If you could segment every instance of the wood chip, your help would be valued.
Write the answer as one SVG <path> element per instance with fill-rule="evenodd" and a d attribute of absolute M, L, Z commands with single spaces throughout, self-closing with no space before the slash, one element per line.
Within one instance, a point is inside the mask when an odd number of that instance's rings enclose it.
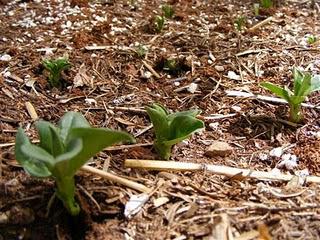
<path fill-rule="evenodd" d="M 39 118 L 36 111 L 34 107 L 31 103 L 32 102 L 26 102 L 25 105 L 29 115 L 33 121 L 35 121 L 39 119 Z"/>

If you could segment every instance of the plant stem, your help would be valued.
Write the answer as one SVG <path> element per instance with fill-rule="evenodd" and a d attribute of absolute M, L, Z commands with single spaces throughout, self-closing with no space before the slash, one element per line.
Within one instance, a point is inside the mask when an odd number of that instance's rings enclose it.
<path fill-rule="evenodd" d="M 169 146 L 156 141 L 154 144 L 155 149 L 158 153 L 161 158 L 166 160 L 170 160 L 169 159 L 171 155 L 171 150 L 172 146 Z"/>
<path fill-rule="evenodd" d="M 294 122 L 295 123 L 299 123 L 301 120 L 301 104 L 290 104 L 290 121 Z"/>
<path fill-rule="evenodd" d="M 56 192 L 57 196 L 63 203 L 65 207 L 72 216 L 77 216 L 80 212 L 80 208 L 76 201 L 75 200 L 74 195 L 75 197 L 75 183 L 73 175 L 72 177 L 63 177 L 59 179 L 57 177 L 56 180 L 55 178 L 57 187 Z"/>

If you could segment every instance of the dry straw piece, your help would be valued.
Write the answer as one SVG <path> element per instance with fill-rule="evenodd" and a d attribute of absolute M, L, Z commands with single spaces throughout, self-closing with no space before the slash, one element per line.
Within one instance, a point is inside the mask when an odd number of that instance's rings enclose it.
<path fill-rule="evenodd" d="M 166 170 L 171 171 L 206 171 L 214 174 L 223 175 L 232 178 L 250 178 L 262 180 L 273 181 L 291 181 L 295 175 L 281 174 L 277 174 L 275 175 L 269 172 L 250 170 L 252 169 L 244 169 L 225 166 L 219 165 L 205 164 L 191 163 L 170 161 L 148 160 L 126 159 L 125 162 L 125 167 L 132 168 L 140 168 L 148 170 L 157 170 L 162 171 Z M 320 177 L 314 176 L 308 176 L 304 179 L 306 183 L 320 183 Z"/>

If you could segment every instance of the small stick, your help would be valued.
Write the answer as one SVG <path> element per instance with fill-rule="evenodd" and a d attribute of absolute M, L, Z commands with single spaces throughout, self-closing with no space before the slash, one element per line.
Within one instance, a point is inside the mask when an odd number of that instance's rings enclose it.
<path fill-rule="evenodd" d="M 104 149 L 104 151 L 118 151 L 120 150 L 133 148 L 140 147 L 144 147 L 151 146 L 154 144 L 152 143 L 136 143 L 138 144 L 123 145 L 115 146 L 111 146 Z"/>
<path fill-rule="evenodd" d="M 289 103 L 285 100 L 281 98 L 267 96 L 261 95 L 256 95 L 252 93 L 245 92 L 239 91 L 230 90 L 226 90 L 225 93 L 230 97 L 250 98 L 254 98 L 262 101 L 269 102 L 284 104 L 288 104 Z M 320 109 L 320 106 L 304 103 L 303 103 L 300 105 L 304 107 L 311 108 Z"/>
<path fill-rule="evenodd" d="M 28 112 L 32 120 L 35 121 L 39 119 L 39 118 L 36 111 L 34 107 L 30 102 L 26 102 L 25 105 Z"/>
<path fill-rule="evenodd" d="M 270 17 L 258 23 L 252 27 L 247 30 L 250 32 L 252 32 L 265 25 L 273 20 L 273 17 Z"/>
<path fill-rule="evenodd" d="M 81 167 L 81 170 L 97 175 L 106 179 L 117 183 L 123 185 L 141 192 L 147 192 L 147 193 L 152 191 L 151 189 L 143 185 L 116 175 L 100 170 L 90 166 L 84 165 L 86 166 Z"/>
<path fill-rule="evenodd" d="M 161 76 L 153 69 L 151 65 L 150 65 L 144 61 L 142 61 L 142 62 L 147 69 L 157 78 L 161 78 Z"/>
<path fill-rule="evenodd" d="M 141 168 L 149 170 L 157 170 L 162 171 L 166 170 L 177 171 L 206 171 L 214 174 L 223 175 L 231 178 L 235 177 L 240 178 L 252 178 L 261 180 L 278 181 L 289 181 L 296 175 L 279 174 L 275 175 L 269 172 L 250 170 L 252 169 L 243 169 L 225 166 L 219 165 L 205 164 L 191 163 L 170 161 L 148 160 L 126 159 L 125 162 L 125 167 L 132 168 Z M 307 176 L 304 181 L 307 183 L 313 182 L 314 183 L 320 183 L 320 177 L 314 176 Z"/>

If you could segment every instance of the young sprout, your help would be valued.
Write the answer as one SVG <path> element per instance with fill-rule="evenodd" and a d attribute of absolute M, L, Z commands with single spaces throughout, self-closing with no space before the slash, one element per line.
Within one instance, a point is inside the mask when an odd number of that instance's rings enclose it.
<path fill-rule="evenodd" d="M 240 32 L 242 31 L 244 26 L 246 23 L 246 18 L 243 16 L 238 16 L 235 21 L 235 23 L 234 21 L 236 29 Z"/>
<path fill-rule="evenodd" d="M 181 141 L 189 137 L 193 133 L 198 130 L 204 128 L 204 123 L 195 117 L 201 112 L 198 110 L 192 110 L 174 113 L 170 114 L 166 108 L 159 104 L 155 103 L 145 108 L 152 122 L 155 133 L 156 139 L 154 143 L 155 150 L 157 151 L 159 155 L 162 159 L 169 160 L 171 153 L 172 146 Z"/>
<path fill-rule="evenodd" d="M 161 32 L 164 26 L 165 22 L 165 17 L 157 15 L 155 18 L 155 23 L 154 21 L 155 26 L 155 30 L 159 33 Z"/>
<path fill-rule="evenodd" d="M 265 9 L 268 9 L 272 7 L 273 5 L 273 1 L 271 0 L 260 0 L 260 6 Z"/>
<path fill-rule="evenodd" d="M 317 39 L 318 40 L 316 36 L 312 35 L 310 35 L 309 37 L 308 35 L 307 42 L 310 46 L 311 45 L 315 43 L 316 41 L 317 43 Z"/>
<path fill-rule="evenodd" d="M 264 82 L 260 84 L 263 88 L 271 91 L 277 96 L 282 98 L 288 102 L 290 110 L 290 121 L 295 123 L 299 123 L 302 119 L 301 109 L 301 105 L 305 100 L 308 95 L 313 92 L 320 90 L 320 76 L 314 76 L 312 77 L 310 73 L 306 73 L 294 68 L 293 71 L 293 91 L 289 90 L 287 86 L 283 87 L 278 86 L 269 82 Z"/>
<path fill-rule="evenodd" d="M 135 47 L 135 51 L 139 58 L 144 58 L 146 55 L 148 51 L 148 48 L 144 45 L 140 44 Z"/>
<path fill-rule="evenodd" d="M 260 15 L 260 4 L 258 3 L 256 3 L 254 4 L 253 5 L 254 14 L 256 17 Z"/>
<path fill-rule="evenodd" d="M 173 72 L 177 70 L 178 66 L 178 62 L 174 59 L 165 59 L 164 64 L 164 65 L 163 69 L 167 71 L 171 71 Z"/>
<path fill-rule="evenodd" d="M 50 74 L 48 78 L 49 83 L 51 87 L 61 88 L 62 86 L 61 74 L 63 70 L 65 70 L 71 67 L 71 65 L 68 60 L 67 58 L 56 58 L 58 59 L 48 60 L 43 60 L 42 63 L 44 67 L 48 70 Z"/>
<path fill-rule="evenodd" d="M 63 202 L 64 206 L 72 216 L 78 215 L 81 209 L 75 199 L 75 183 L 74 176 L 79 169 L 93 156 L 105 148 L 115 143 L 124 141 L 133 142 L 134 138 L 130 135 L 124 132 L 103 128 L 92 128 L 85 118 L 80 113 L 74 112 L 68 112 L 61 118 L 58 127 L 46 121 L 37 121 L 36 126 L 40 140 L 39 145 L 32 144 L 22 128 L 18 129 L 15 142 L 15 155 L 16 159 L 25 170 L 31 175 L 37 177 L 50 177 L 54 179 L 56 183 L 55 195 Z"/>
<path fill-rule="evenodd" d="M 169 19 L 173 17 L 175 12 L 174 11 L 173 7 L 169 5 L 165 4 L 167 5 L 163 5 L 162 7 L 162 11 L 165 18 Z"/>

